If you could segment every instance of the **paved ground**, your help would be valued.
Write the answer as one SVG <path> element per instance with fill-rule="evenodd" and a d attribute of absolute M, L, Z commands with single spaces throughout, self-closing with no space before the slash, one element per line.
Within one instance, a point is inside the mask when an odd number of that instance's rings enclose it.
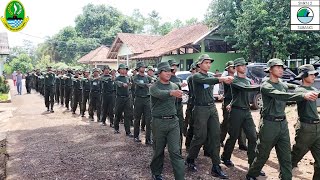
<path fill-rule="evenodd" d="M 7 166 L 7 178 L 10 179 L 115 179 L 150 179 L 151 174 L 149 167 L 150 160 L 152 156 L 152 147 L 134 143 L 132 139 L 125 137 L 124 129 L 121 125 L 121 135 L 115 135 L 110 127 L 103 127 L 95 122 L 89 122 L 87 118 L 82 118 L 78 115 L 73 115 L 63 107 L 55 106 L 55 113 L 47 113 L 44 105 L 44 101 L 42 97 L 34 92 L 31 94 L 16 95 L 16 90 L 12 86 L 12 104 L 0 104 L 0 126 L 1 131 L 8 131 L 7 135 L 9 160 Z M 236 165 L 234 168 L 227 169 L 223 164 L 222 167 L 232 179 L 236 180 L 243 179 L 247 170 L 246 155 L 245 151 L 238 151 L 237 144 L 232 159 Z M 186 179 L 215 179 L 209 174 L 211 164 L 209 159 L 203 156 L 202 150 L 197 161 L 199 172 L 186 174 Z M 309 152 L 300 164 L 298 169 L 294 171 L 295 179 L 304 180 L 311 179 L 313 172 L 313 160 Z M 260 179 L 277 179 L 279 167 L 274 149 L 264 169 L 268 176 Z M 296 120 L 296 115 L 295 106 L 287 108 L 290 121 L 289 123 L 291 135 L 291 141 L 293 142 L 294 132 L 293 125 Z M 173 179 L 170 162 L 166 153 L 164 169 L 164 175 L 166 179 Z M 258 125 L 258 111 L 253 111 L 253 117 Z M 220 112 L 221 103 L 216 103 L 221 116 L 221 110 Z M 185 150 L 183 154 L 185 157 Z"/>

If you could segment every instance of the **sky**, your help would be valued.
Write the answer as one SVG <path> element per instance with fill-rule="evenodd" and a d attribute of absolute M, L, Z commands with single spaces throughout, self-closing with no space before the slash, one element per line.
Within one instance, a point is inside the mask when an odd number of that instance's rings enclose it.
<path fill-rule="evenodd" d="M 168 21 L 172 22 L 177 19 L 184 21 L 193 17 L 197 18 L 198 20 L 202 20 L 211 1 L 212 0 L 199 0 L 195 1 L 179 0 L 20 0 L 25 8 L 26 15 L 30 18 L 25 28 L 19 32 L 11 32 L 5 28 L 1 21 L 0 24 L 0 32 L 7 32 L 9 37 L 9 45 L 10 47 L 23 45 L 23 41 L 26 40 L 30 41 L 36 44 L 43 42 L 47 36 L 51 36 L 59 32 L 63 27 L 75 25 L 74 21 L 77 15 L 81 14 L 83 7 L 89 3 L 110 5 L 116 8 L 126 15 L 131 15 L 134 9 L 139 9 L 141 13 L 145 16 L 153 10 L 156 10 L 162 18 L 163 22 Z M 0 0 L 0 17 L 4 15 L 5 8 L 10 0 Z"/>

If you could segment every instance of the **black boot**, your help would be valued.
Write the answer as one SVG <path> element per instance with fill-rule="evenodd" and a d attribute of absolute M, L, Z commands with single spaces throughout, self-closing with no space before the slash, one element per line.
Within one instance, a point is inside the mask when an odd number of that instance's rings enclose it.
<path fill-rule="evenodd" d="M 239 145 L 239 149 L 245 151 L 249 150 L 247 149 L 249 148 L 245 145 Z"/>
<path fill-rule="evenodd" d="M 224 173 L 219 165 L 213 165 L 212 167 L 211 174 L 215 177 L 219 177 L 221 179 L 228 179 L 228 176 Z"/>
<path fill-rule="evenodd" d="M 194 162 L 194 159 L 191 159 L 187 158 L 185 163 L 187 166 L 189 171 L 196 172 L 198 171 L 196 166 Z"/>
<path fill-rule="evenodd" d="M 251 177 L 253 176 L 246 175 L 246 180 L 257 180 L 257 178 L 255 177 Z"/>
<path fill-rule="evenodd" d="M 152 175 L 152 179 L 155 180 L 163 180 L 163 179 L 162 175 Z"/>
<path fill-rule="evenodd" d="M 223 160 L 223 164 L 224 164 L 228 167 L 234 167 L 234 163 L 230 160 Z"/>

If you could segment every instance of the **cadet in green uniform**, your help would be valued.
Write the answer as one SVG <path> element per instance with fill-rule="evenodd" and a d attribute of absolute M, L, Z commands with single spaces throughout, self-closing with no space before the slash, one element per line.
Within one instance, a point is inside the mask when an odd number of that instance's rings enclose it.
<path fill-rule="evenodd" d="M 80 114 L 81 112 L 82 97 L 82 93 L 81 78 L 80 73 L 81 72 L 77 71 L 76 70 L 75 75 L 72 79 L 73 83 L 71 84 L 73 84 L 72 89 L 73 87 L 73 99 L 72 104 L 73 102 L 72 109 L 72 114 L 75 114 L 75 112 L 77 108 L 77 107 L 79 103 Z"/>
<path fill-rule="evenodd" d="M 61 71 L 59 70 L 57 70 L 55 84 L 55 103 L 59 104 L 60 102 L 60 95 L 61 97 L 60 92 L 60 85 L 61 81 L 60 77 L 61 75 Z"/>
<path fill-rule="evenodd" d="M 291 148 L 290 139 L 289 135 L 288 124 L 285 113 L 286 101 L 295 101 L 310 100 L 315 101 L 319 94 L 314 92 L 300 93 L 296 94 L 287 92 L 288 86 L 278 79 L 281 78 L 286 67 L 281 59 L 270 59 L 267 63 L 267 67 L 264 71 L 270 74 L 270 78 L 263 83 L 261 87 L 261 91 L 263 103 L 263 106 L 261 110 L 261 117 L 256 152 L 256 156 L 253 161 L 246 176 L 246 180 L 255 180 L 257 176 L 259 176 L 261 170 L 268 159 L 272 148 L 275 147 L 280 166 L 280 178 L 286 180 L 292 180 Z"/>
<path fill-rule="evenodd" d="M 189 152 L 190 145 L 193 135 L 193 123 L 194 121 L 192 117 L 192 111 L 194 107 L 194 95 L 193 86 L 192 82 L 193 76 L 196 72 L 197 67 L 193 64 L 192 64 L 189 71 L 191 72 L 191 75 L 187 78 L 187 82 L 189 91 L 188 96 L 189 96 L 185 113 L 186 114 L 185 119 L 185 123 L 187 123 L 186 127 L 184 128 L 187 128 L 188 127 L 186 139 L 185 144 L 187 152 L 188 150 Z M 189 128 L 188 126 L 189 124 Z"/>
<path fill-rule="evenodd" d="M 242 129 L 243 129 L 245 133 L 248 140 L 248 149 L 247 153 L 248 157 L 248 162 L 249 166 L 252 163 L 255 156 L 255 150 L 257 137 L 256 132 L 255 126 L 250 110 L 249 91 L 259 91 L 260 87 L 257 85 L 251 85 L 250 81 L 246 77 L 246 67 L 247 63 L 244 58 L 238 58 L 234 60 L 234 65 L 237 73 L 234 77 L 234 79 L 231 85 L 231 90 L 232 100 L 226 106 L 226 110 L 230 111 L 229 122 L 230 126 L 228 132 L 229 136 L 224 147 L 224 151 L 222 155 L 222 160 L 226 166 L 230 167 L 234 166 L 233 162 L 230 160 L 236 142 L 240 134 Z"/>
<path fill-rule="evenodd" d="M 127 75 L 128 68 L 125 64 L 120 64 L 118 68 L 118 70 L 120 74 L 119 76 L 115 78 L 116 90 L 115 114 L 116 116 L 114 127 L 115 129 L 115 134 L 119 134 L 119 126 L 120 118 L 122 117 L 122 113 L 124 113 L 124 125 L 126 133 L 127 136 L 132 137 L 133 137 L 132 133 L 130 131 L 130 123 L 133 118 L 133 109 L 131 96 L 130 87 L 131 85 L 129 77 Z"/>
<path fill-rule="evenodd" d="M 93 117 L 95 109 L 96 111 L 97 109 L 97 122 L 100 122 L 101 108 L 101 83 L 99 73 L 99 69 L 97 68 L 96 67 L 93 71 L 93 77 L 90 81 L 90 89 L 89 112 L 89 119 L 92 121 L 94 121 L 94 117 Z"/>
<path fill-rule="evenodd" d="M 51 68 L 53 68 L 49 66 L 48 68 L 47 66 L 47 72 L 44 76 L 45 98 L 45 104 L 47 108 L 47 111 L 54 112 L 53 110 L 54 100 L 55 82 L 55 75 L 52 71 Z M 51 110 L 49 110 L 49 105 L 51 105 Z"/>
<path fill-rule="evenodd" d="M 156 82 L 157 78 L 154 74 L 154 70 L 152 66 L 148 66 L 147 69 L 147 74 L 150 82 L 152 83 Z M 146 124 L 144 115 L 142 115 L 141 127 L 141 131 L 145 131 L 145 128 Z"/>
<path fill-rule="evenodd" d="M 67 73 L 64 77 L 65 81 L 65 94 L 64 92 L 65 98 L 65 106 L 67 109 L 68 110 L 69 110 L 69 106 L 70 100 L 72 93 L 72 70 L 70 69 L 68 69 Z"/>
<path fill-rule="evenodd" d="M 132 83 L 131 91 L 132 95 L 132 99 L 134 102 L 135 96 L 135 88 L 134 79 L 133 81 L 134 76 L 136 76 L 138 70 L 136 69 L 132 69 L 132 77 L 131 75 L 130 80 Z"/>
<path fill-rule="evenodd" d="M 113 106 L 114 108 L 114 98 L 115 98 L 113 93 L 114 89 L 114 82 L 110 73 L 111 68 L 107 65 L 106 65 L 103 70 L 103 73 L 105 73 L 101 76 L 102 90 L 101 98 L 102 102 L 102 117 L 101 122 L 102 120 L 102 125 L 105 126 L 106 124 L 106 118 L 108 115 L 110 122 L 110 127 L 113 127 L 114 119 Z"/>
<path fill-rule="evenodd" d="M 299 117 L 299 121 L 297 122 L 296 129 L 295 143 L 293 146 L 291 156 L 292 154 L 292 167 L 297 167 L 298 163 L 308 151 L 310 151 L 315 161 L 314 166 L 314 171 L 313 180 L 320 180 L 320 121 L 317 109 L 317 105 L 315 101 L 309 101 L 305 100 L 303 101 L 297 102 L 297 108 Z M 297 93 L 304 93 L 312 91 L 319 91 L 315 87 L 311 87 L 319 73 L 314 69 L 313 65 L 308 64 L 299 67 L 298 69 L 299 75 L 295 78 L 302 79 L 302 85 L 295 89 Z"/>
<path fill-rule="evenodd" d="M 164 150 L 167 145 L 171 163 L 173 168 L 174 176 L 176 180 L 184 180 L 184 168 L 185 170 L 183 159 L 180 152 L 181 147 L 180 144 L 180 129 L 179 120 L 177 116 L 176 117 L 177 112 L 175 103 L 177 98 L 182 98 L 183 91 L 179 90 L 177 85 L 169 81 L 171 76 L 171 69 L 168 62 L 162 62 L 158 64 L 158 69 L 157 73 L 159 76 L 159 80 L 153 84 L 150 88 L 151 101 L 152 123 L 152 130 L 154 142 L 153 157 L 150 165 L 152 174 L 154 180 L 163 180 L 162 175 L 164 156 Z"/>
<path fill-rule="evenodd" d="M 171 67 L 171 70 L 172 74 L 170 80 L 172 82 L 178 85 L 178 86 L 181 91 L 181 88 L 187 86 L 187 84 L 182 82 L 183 81 L 174 74 L 177 72 L 178 65 L 180 64 L 173 60 L 170 60 L 168 61 Z M 184 125 L 183 108 L 182 99 L 178 99 L 176 100 L 177 116 L 179 119 L 181 138 L 181 144 L 183 138 L 182 134 L 186 134 L 186 132 L 184 130 Z"/>
<path fill-rule="evenodd" d="M 220 126 L 221 132 L 220 141 L 221 147 L 224 147 L 224 141 L 226 137 L 226 135 L 229 129 L 230 124 L 229 121 L 229 117 L 230 113 L 227 109 L 226 107 L 230 104 L 231 100 L 232 100 L 231 87 L 229 84 L 224 84 L 224 83 L 219 86 L 219 94 L 221 93 L 223 96 L 222 110 L 223 112 L 223 121 Z M 239 149 L 247 151 L 246 140 L 245 134 L 244 133 L 242 129 L 241 132 L 238 138 Z M 226 64 L 226 66 L 225 70 L 229 73 L 226 75 L 233 76 L 234 76 L 235 70 L 233 61 L 229 61 Z"/>
<path fill-rule="evenodd" d="M 234 77 L 229 76 L 216 78 L 207 73 L 210 69 L 213 59 L 206 54 L 202 54 L 199 58 L 196 65 L 200 68 L 198 73 L 193 75 L 193 79 L 194 103 L 193 116 L 198 118 L 194 118 L 194 135 L 190 145 L 189 153 L 186 161 L 189 170 L 193 171 L 197 171 L 197 169 L 194 161 L 197 157 L 199 153 L 200 148 L 206 143 L 208 145 L 207 150 L 210 155 L 213 165 L 211 171 L 211 175 L 221 178 L 226 179 L 227 175 L 223 172 L 220 166 L 220 126 L 217 109 L 216 108 L 213 95 L 213 89 L 214 85 L 220 82 L 231 83 Z"/>
<path fill-rule="evenodd" d="M 87 102 L 89 102 L 90 86 L 90 76 L 89 78 L 90 73 L 89 70 L 87 70 L 84 72 L 84 76 L 81 81 L 82 93 L 82 98 L 81 113 L 81 117 L 84 117 L 86 109 Z"/>
<path fill-rule="evenodd" d="M 60 102 L 62 106 L 64 105 L 65 97 L 65 80 L 64 78 L 65 74 L 65 70 L 62 70 L 62 72 L 60 78 Z"/>
<path fill-rule="evenodd" d="M 44 73 L 42 72 L 39 78 L 39 90 L 41 95 L 44 96 Z"/>
<path fill-rule="evenodd" d="M 146 65 L 142 62 L 138 62 L 136 66 L 137 71 L 138 69 L 138 74 L 134 76 L 134 77 L 133 81 L 136 86 L 135 89 L 135 94 L 136 96 L 134 102 L 134 115 L 135 119 L 134 124 L 134 138 L 135 142 L 142 142 L 139 138 L 140 128 L 140 121 L 142 114 L 145 119 L 146 125 L 146 139 L 145 143 L 150 145 L 152 144 L 151 135 L 151 115 L 150 98 L 149 87 L 151 86 L 151 82 L 147 75 L 144 74 Z"/>
<path fill-rule="evenodd" d="M 32 81 L 32 76 L 30 72 L 28 72 L 25 78 L 25 83 L 27 94 L 30 94 L 31 93 Z"/>

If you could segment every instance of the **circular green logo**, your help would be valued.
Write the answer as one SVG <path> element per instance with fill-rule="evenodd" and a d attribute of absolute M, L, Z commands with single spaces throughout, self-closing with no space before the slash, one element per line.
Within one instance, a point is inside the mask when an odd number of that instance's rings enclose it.
<path fill-rule="evenodd" d="M 28 22 L 29 18 L 25 16 L 25 10 L 21 2 L 17 0 L 11 0 L 6 7 L 4 15 L 6 16 L 4 17 L 2 17 L 1 20 L 7 29 L 13 32 L 16 32 L 22 30 Z"/>

